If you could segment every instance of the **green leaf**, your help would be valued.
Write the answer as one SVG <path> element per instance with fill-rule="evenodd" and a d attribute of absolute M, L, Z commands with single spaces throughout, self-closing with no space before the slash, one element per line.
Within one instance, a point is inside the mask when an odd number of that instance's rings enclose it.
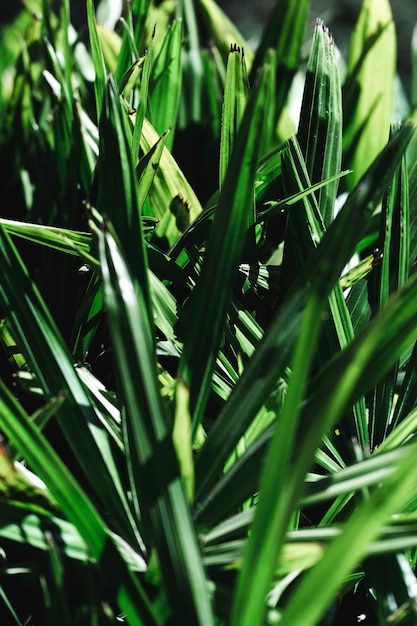
<path fill-rule="evenodd" d="M 143 70 L 144 58 L 140 58 L 133 63 L 123 75 L 121 79 L 118 84 L 120 94 L 124 99 L 128 100 L 132 93 L 135 89 L 138 83 Z"/>
<path fill-rule="evenodd" d="M 217 481 L 228 458 L 273 389 L 277 381 L 288 365 L 296 337 L 299 331 L 300 320 L 309 291 L 307 286 L 297 292 L 283 304 L 240 378 L 227 402 L 219 413 L 196 460 L 196 506 L 198 512 L 198 504 Z M 226 431 L 228 436 L 223 436 Z"/>
<path fill-rule="evenodd" d="M 238 47 L 231 46 L 227 64 L 225 81 L 221 128 L 220 159 L 220 170 L 219 174 L 220 188 L 222 188 L 233 150 L 233 146 L 239 130 L 249 95 L 249 88 L 246 69 L 244 54 Z"/>
<path fill-rule="evenodd" d="M 210 234 L 200 279 L 194 291 L 190 314 L 190 323 L 179 368 L 178 376 L 183 379 L 190 392 L 190 398 L 194 434 L 201 419 L 209 393 L 212 371 L 220 344 L 223 327 L 230 301 L 230 293 L 236 278 L 239 258 L 242 251 L 246 233 L 254 221 L 253 209 L 254 195 L 253 187 L 256 167 L 259 157 L 259 138 L 262 134 L 265 112 L 264 108 L 271 78 L 271 68 L 265 67 L 250 96 L 220 197 L 216 215 Z"/>
<path fill-rule="evenodd" d="M 343 139 L 344 151 L 348 156 L 347 164 L 354 171 L 348 183 L 350 189 L 355 185 L 388 140 L 393 110 L 393 88 L 396 65 L 396 49 L 395 28 L 388 0 L 365 0 L 362 4 L 361 11 L 351 39 L 348 58 L 347 75 L 344 88 L 345 130 Z M 382 58 L 384 58 L 384 71 L 380 71 Z"/>
<path fill-rule="evenodd" d="M 189 413 L 189 394 L 187 389 L 179 380 L 176 390 L 176 405 L 174 426 L 173 433 L 173 440 L 180 467 L 186 493 L 189 501 L 192 502 L 194 495 L 194 465 L 192 440 L 191 417 Z"/>
<path fill-rule="evenodd" d="M 246 63 L 249 71 L 253 61 L 253 53 L 248 43 L 241 34 L 236 26 L 227 16 L 223 10 L 219 7 L 217 3 L 212 0 L 199 0 L 199 9 L 208 31 L 212 39 L 226 62 L 231 46 L 237 45 L 240 49 L 245 51 Z"/>
<path fill-rule="evenodd" d="M 35 548 L 42 550 L 46 550 L 45 534 L 43 526 L 48 524 L 47 518 L 43 518 L 33 512 L 29 506 L 27 512 L 23 507 L 10 502 L 1 506 L 1 513 L 2 521 L 0 529 L 0 535 L 3 540 L 7 540 L 19 543 L 26 543 Z M 87 545 L 82 538 L 74 525 L 57 517 L 51 517 L 50 532 L 55 532 L 55 537 L 61 541 L 62 553 L 68 558 L 88 562 L 89 554 Z"/>
<path fill-rule="evenodd" d="M 90 254 L 91 242 L 91 234 L 85 232 L 42 225 L 6 219 L 0 219 L 0 222 L 8 233 L 35 243 L 44 245 L 52 249 L 70 254 L 79 256 L 90 266 L 94 267 L 98 265 L 96 259 Z"/>
<path fill-rule="evenodd" d="M 302 44 L 304 39 L 305 29 L 309 6 L 309 0 L 300 0 L 297 4 L 291 0 L 278 0 L 275 4 L 269 19 L 266 25 L 259 44 L 257 48 L 256 53 L 250 72 L 250 82 L 252 83 L 259 69 L 266 62 L 271 49 L 275 50 L 274 67 L 276 73 L 275 116 L 275 123 L 278 123 L 287 101 L 289 89 L 294 75 L 298 68 L 299 64 Z"/>
<path fill-rule="evenodd" d="M 152 36 L 145 55 L 141 77 L 140 85 L 137 96 L 138 98 L 138 103 L 136 109 L 134 129 L 132 139 L 132 156 L 133 164 L 136 165 L 139 159 L 139 151 L 144 119 L 147 111 L 150 75 L 152 70 L 154 47 L 154 35 L 155 31 L 153 31 Z"/>
<path fill-rule="evenodd" d="M 138 202 L 138 206 L 141 210 L 144 207 L 156 175 L 163 153 L 164 146 L 169 135 L 169 131 L 165 131 L 154 145 L 140 160 L 136 169 L 136 174 L 138 181 L 137 188 Z"/>
<path fill-rule="evenodd" d="M 192 223 L 202 211 L 201 205 L 196 195 L 174 158 L 168 150 L 164 148 L 161 155 L 159 167 L 149 193 L 150 204 L 154 217 L 158 218 L 159 222 L 156 232 L 159 237 L 166 237 L 169 244 L 173 244 L 188 225 Z M 145 154 L 157 143 L 159 136 L 145 117 L 141 140 L 141 146 Z M 135 116 L 131 116 L 133 121 Z"/>
<path fill-rule="evenodd" d="M 128 11 L 126 28 L 124 29 L 121 47 L 117 60 L 117 67 L 115 71 L 115 75 L 117 82 L 126 70 L 139 55 L 138 51 L 142 51 L 145 44 L 145 38 L 147 34 L 146 22 L 150 11 L 151 4 L 151 0 L 135 0 L 127 7 Z"/>
<path fill-rule="evenodd" d="M 114 76 L 117 70 L 118 60 L 120 54 L 122 41 L 120 36 L 115 30 L 111 30 L 102 24 L 97 23 L 96 27 L 103 56 L 104 61 L 108 72 L 109 72 Z"/>
<path fill-rule="evenodd" d="M 411 490 L 415 488 L 417 469 L 414 461 L 415 449 L 412 445 L 396 471 L 385 480 L 383 484 L 374 490 L 368 499 L 363 502 L 351 517 L 340 536 L 331 543 L 322 559 L 305 576 L 290 598 L 283 613 L 281 623 L 285 626 L 313 626 L 322 615 L 342 583 L 343 579 L 363 557 L 370 542 L 379 536 L 382 523 L 386 522 L 390 514 L 396 511 L 406 502 Z M 317 580 L 327 580 L 325 585 L 317 585 Z M 307 614 L 304 606 L 310 607 Z"/>
<path fill-rule="evenodd" d="M 94 85 L 96 101 L 96 108 L 97 120 L 99 120 L 101 112 L 105 89 L 106 77 L 106 68 L 97 29 L 94 6 L 93 0 L 87 0 L 87 15 L 88 27 L 95 73 L 95 78 Z"/>
<path fill-rule="evenodd" d="M 378 266 L 377 271 L 372 274 L 369 286 L 369 302 L 374 316 L 388 300 L 389 296 L 406 283 L 409 271 L 409 212 L 408 179 L 404 158 L 401 165 L 396 173 L 383 201 L 381 214 L 380 231 L 378 239 L 378 249 L 381 250 L 382 258 Z M 392 428 L 396 422 L 390 424 L 390 416 L 394 401 L 394 391 L 396 386 L 399 363 L 396 363 L 385 379 L 380 381 L 369 400 L 368 406 L 373 446 L 378 446 Z"/>
<path fill-rule="evenodd" d="M 304 417 L 301 418 L 296 452 L 285 474 L 285 483 L 280 485 L 280 493 L 285 495 L 285 503 L 296 496 L 289 485 L 293 484 L 299 498 L 305 474 L 312 462 L 312 456 L 320 440 L 320 434 L 328 430 L 346 406 L 367 390 L 388 370 L 408 344 L 415 338 L 417 333 L 413 321 L 417 292 L 417 283 L 414 278 L 391 302 L 366 330 L 358 337 L 311 382 L 311 397 L 303 406 Z M 353 516 L 346 531 L 346 546 L 355 533 L 359 533 L 355 540 L 356 552 L 347 550 L 341 563 L 335 564 L 336 549 L 328 551 L 322 561 L 328 567 L 333 567 L 332 590 L 323 592 L 317 613 L 324 611 L 326 605 L 353 563 L 359 561 L 368 540 L 377 534 L 382 518 L 378 516 L 378 507 L 383 503 L 383 516 L 395 510 L 397 501 L 390 491 L 392 484 L 385 490 L 386 483 L 392 483 L 389 476 L 383 486 L 384 496 L 373 498 L 377 513 L 366 524 L 361 535 L 360 525 L 372 509 L 366 503 L 361 507 L 360 520 L 357 525 Z M 288 624 L 301 623 L 301 614 L 299 601 L 301 593 L 297 590 L 288 616 L 284 614 Z M 248 548 L 254 543 L 257 529 L 256 519 L 261 513 L 259 500 Z M 277 521 L 273 527 L 275 534 L 279 531 L 278 523 L 285 514 L 285 508 L 276 503 Z M 269 458 L 272 463 L 272 450 L 275 454 L 279 451 L 273 447 L 274 441 L 278 443 L 280 421 L 271 445 Z M 266 539 L 265 534 L 272 531 L 265 515 L 263 527 L 263 543 Z M 410 495 L 409 487 L 402 492 L 401 503 L 405 504 Z M 312 588 L 303 583 L 300 587 L 306 593 L 312 594 Z M 392 510 L 386 507 L 386 493 L 391 499 Z M 399 464 L 411 462 L 410 454 L 406 455 Z M 266 554 L 262 559 L 262 580 L 266 563 Z M 258 574 L 252 581 L 253 594 L 257 589 L 254 580 L 259 581 Z M 275 475 L 270 487 L 278 488 L 278 482 Z M 267 471 L 271 472 L 271 467 L 266 463 L 264 476 L 267 481 Z M 262 603 L 259 597 L 259 620 L 261 619 Z M 335 582 L 335 567 L 340 574 L 340 578 Z M 400 474 L 397 469 L 395 475 L 398 482 Z M 381 365 L 375 369 L 374 361 Z M 254 576 L 253 561 L 250 565 Z M 299 612 L 296 618 L 296 604 Z M 316 617 L 308 623 L 315 623 Z M 272 513 L 269 509 L 269 520 Z"/>
<path fill-rule="evenodd" d="M 195 4 L 192 0 L 183 0 L 176 6 L 176 16 L 182 20 L 184 25 L 183 29 L 186 34 L 186 39 L 184 42 L 182 52 L 182 67 L 183 83 L 184 87 L 181 92 L 179 122 L 182 127 L 186 127 L 191 123 L 201 123 L 202 119 L 202 109 L 204 88 L 203 79 L 203 73 L 202 48 L 200 37 L 200 30 L 198 26 Z"/>
<path fill-rule="evenodd" d="M 394 433 L 397 432 L 398 425 L 405 419 L 409 419 L 407 417 L 416 405 L 417 395 L 417 371 L 416 367 L 417 353 L 417 343 L 413 349 L 406 367 L 404 374 L 404 378 L 400 388 L 398 391 L 398 396 L 393 413 L 392 421 L 395 428 Z"/>
<path fill-rule="evenodd" d="M 58 425 L 73 452 L 76 463 L 82 469 L 85 479 L 93 485 L 99 495 L 99 500 L 107 512 L 115 529 L 135 544 L 141 543 L 140 539 L 123 490 L 107 434 L 102 430 L 98 417 L 78 376 L 70 353 L 45 304 L 36 288 L 32 283 L 24 266 L 4 228 L 0 225 L 0 263 L 1 273 L 5 278 L 0 285 L 0 300 L 9 321 L 15 340 L 26 359 L 31 371 L 36 375 L 38 383 L 47 399 L 65 392 L 66 400 L 57 415 Z"/>
<path fill-rule="evenodd" d="M 282 271 L 287 275 L 286 282 L 290 281 L 297 267 L 301 269 L 309 256 L 323 236 L 325 231 L 325 226 L 315 197 L 309 195 L 291 209 L 288 214 L 286 236 Z M 340 286 L 336 284 L 329 296 L 329 315 L 323 325 L 323 337 L 317 351 L 316 357 L 318 364 L 322 364 L 335 353 L 345 346 L 353 337 L 353 330 L 350 318 Z M 295 137 L 288 142 L 289 148 L 282 156 L 282 166 L 284 189 L 291 198 L 298 192 L 309 187 L 310 183 L 305 162 Z M 359 401 L 352 409 L 341 425 L 347 441 L 353 436 L 357 437 L 363 449 L 369 449 L 369 439 L 365 406 L 364 401 Z"/>
<path fill-rule="evenodd" d="M 155 545 L 165 580 L 170 581 L 166 589 L 174 615 L 191 623 L 212 626 L 213 620 L 207 585 L 197 541 L 181 479 L 167 418 L 163 410 L 156 371 L 156 362 L 151 329 L 152 324 L 146 302 L 147 298 L 143 292 L 144 285 L 133 279 L 116 240 L 105 224 L 100 237 L 100 257 L 103 277 L 104 297 L 116 367 L 118 388 L 123 407 L 125 441 L 129 475 L 135 509 L 137 513 L 143 520 L 145 535 L 150 546 Z"/>
<path fill-rule="evenodd" d="M 150 78 L 149 119 L 156 131 L 162 135 L 169 127 L 170 133 L 167 148 L 171 150 L 173 144 L 178 115 L 182 83 L 182 68 L 181 57 L 183 30 L 181 20 L 175 20 L 166 35 L 161 49 L 155 61 Z"/>
<path fill-rule="evenodd" d="M 152 626 L 156 624 L 144 592 L 139 583 L 131 574 L 107 528 L 87 497 L 50 445 L 29 418 L 1 381 L 0 382 L 1 429 L 20 451 L 30 465 L 45 483 L 69 520 L 73 523 L 88 546 L 92 558 L 99 563 L 103 572 L 108 572 L 108 576 L 113 579 L 115 597 L 133 624 L 138 626 L 147 625 Z"/>
<path fill-rule="evenodd" d="M 312 362 L 320 329 L 323 301 L 313 292 L 309 298 L 301 320 L 299 334 L 295 349 L 293 368 L 286 397 L 264 463 L 259 489 L 260 493 L 250 537 L 245 552 L 243 566 L 238 580 L 232 613 L 232 624 L 261 625 L 263 620 L 265 597 L 272 579 L 280 547 L 279 538 L 284 535 L 296 505 L 295 493 L 288 489 L 288 467 L 291 457 L 291 451 L 295 443 L 300 414 L 301 401 L 303 397 L 304 387 Z M 274 496 L 278 486 L 287 506 L 282 507 Z M 283 436 L 285 432 L 285 447 Z"/>
<path fill-rule="evenodd" d="M 131 150 L 128 139 L 126 126 L 127 122 L 125 114 L 121 106 L 118 91 L 113 79 L 110 76 L 104 98 L 102 115 L 100 119 L 100 152 L 98 164 L 98 189 L 97 208 L 101 215 L 108 215 L 114 224 L 116 230 L 123 239 L 125 252 L 130 266 L 136 277 L 146 285 L 147 281 L 146 265 L 147 266 L 139 208 L 137 186 Z M 146 288 L 143 292 L 148 299 L 148 292 Z"/>
<path fill-rule="evenodd" d="M 412 601 L 413 593 L 412 589 L 417 582 L 409 560 L 404 553 L 397 553 L 378 556 L 368 559 L 365 565 L 366 576 L 375 591 L 377 604 L 376 611 L 380 623 L 387 620 L 392 621 L 393 616 L 398 616 L 405 626 L 413 624 L 417 616 L 417 605 Z"/>
<path fill-rule="evenodd" d="M 303 95 L 298 132 L 298 139 L 305 158 L 307 170 L 311 181 L 315 183 L 329 178 L 339 173 L 341 168 L 342 144 L 342 103 L 339 73 L 334 50 L 334 42 L 324 24 L 318 19 L 315 30 L 307 68 L 305 86 Z M 318 204 L 325 226 L 329 225 L 334 217 L 335 202 L 338 182 L 334 181 L 323 188 L 318 196 Z"/>
<path fill-rule="evenodd" d="M 413 124 L 406 124 L 399 134 L 395 135 L 388 146 L 360 184 L 351 194 L 345 206 L 321 241 L 310 262 L 305 263 L 300 277 L 301 287 L 294 286 L 294 291 L 283 304 L 236 385 L 228 401 L 218 416 L 196 461 L 196 500 L 197 504 L 217 480 L 228 458 L 258 412 L 287 366 L 299 328 L 302 311 L 309 293 L 309 284 L 318 280 L 328 290 L 334 282 L 351 256 L 361 235 L 358 224 L 365 228 L 383 192 L 413 133 Z M 327 278 L 320 276 L 320 268 Z M 223 437 L 226 430 L 229 437 Z M 330 272 L 334 275 L 330 281 Z"/>
<path fill-rule="evenodd" d="M 348 404 L 359 398 L 358 377 L 363 373 L 357 361 L 345 359 L 343 372 L 328 366 L 327 373 L 329 377 L 337 371 L 338 380 L 346 381 L 344 385 L 326 379 L 326 391 L 320 395 L 315 384 L 317 407 L 313 412 L 309 406 L 308 418 L 299 414 L 302 389 L 297 389 L 297 383 L 302 386 L 318 329 L 318 322 L 329 293 L 340 274 L 344 265 L 353 252 L 360 235 L 356 227 L 359 221 L 354 220 L 355 228 L 348 231 L 345 224 L 346 219 L 352 220 L 355 211 L 361 216 L 361 224 L 370 219 L 381 194 L 381 176 L 388 176 L 387 165 L 391 160 L 389 176 L 392 176 L 413 133 L 413 126 L 405 125 L 392 139 L 388 146 L 349 198 L 345 206 L 322 239 L 320 244 L 310 257 L 315 272 L 312 278 L 312 292 L 303 318 L 294 361 L 294 369 L 287 396 L 264 466 L 260 483 L 260 495 L 251 534 L 249 539 L 234 601 L 232 624 L 254 625 L 262 623 L 264 611 L 264 600 L 272 578 L 276 561 L 289 523 L 302 491 L 305 475 L 312 464 L 321 439 Z M 410 293 L 404 295 L 408 305 L 399 324 L 404 334 L 404 342 L 410 341 L 412 334 L 410 327 L 411 305 L 414 290 L 410 286 Z M 369 366 L 371 355 L 386 328 L 372 342 L 369 338 L 361 344 L 362 367 Z M 384 366 L 405 347 L 401 342 L 384 354 Z M 291 453 L 288 447 L 294 444 L 298 418 L 302 426 L 298 427 L 296 462 L 290 463 Z M 369 384 L 372 378 L 367 371 L 361 379 L 362 385 Z M 306 278 L 313 272 L 309 263 L 303 273 Z M 394 312 L 391 306 L 388 323 L 393 323 Z M 348 355 L 353 342 L 341 354 Z M 282 495 L 278 501 L 274 497 L 277 491 Z M 352 373 L 349 379 L 347 372 L 350 366 Z M 327 411 L 324 405 L 325 399 L 329 403 Z M 399 306 L 397 302 L 395 309 L 397 316 Z"/>

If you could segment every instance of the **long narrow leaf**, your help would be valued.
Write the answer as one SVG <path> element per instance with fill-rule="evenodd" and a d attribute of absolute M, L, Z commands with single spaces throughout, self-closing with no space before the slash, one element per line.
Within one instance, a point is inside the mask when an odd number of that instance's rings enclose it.
<path fill-rule="evenodd" d="M 52 494 L 68 518 L 75 526 L 89 548 L 92 558 L 99 562 L 103 572 L 113 581 L 115 596 L 133 624 L 140 626 L 155 626 L 156 623 L 143 590 L 130 573 L 103 521 L 73 477 L 61 461 L 53 449 L 0 380 L 1 426 L 3 430 L 49 488 Z"/>
<path fill-rule="evenodd" d="M 239 129 L 247 102 L 249 91 L 247 79 L 245 61 L 243 52 L 237 47 L 231 47 L 227 63 L 222 113 L 221 132 L 220 157 L 220 189 L 223 184 L 233 149 L 233 145 Z"/>
<path fill-rule="evenodd" d="M 68 397 L 57 416 L 59 425 L 73 453 L 87 480 L 91 482 L 119 532 L 134 542 L 140 541 L 115 466 L 108 437 L 100 426 L 94 407 L 89 401 L 85 390 L 75 370 L 71 356 L 39 293 L 30 280 L 26 270 L 9 237 L 0 226 L 0 267 L 4 278 L 0 287 L 0 300 L 5 311 L 18 344 L 47 399 L 64 391 Z"/>
<path fill-rule="evenodd" d="M 334 43 L 323 23 L 318 21 L 315 29 L 312 47 L 307 68 L 306 79 L 300 116 L 298 135 L 299 143 L 305 157 L 307 169 L 310 178 L 313 183 L 329 178 L 334 175 L 339 173 L 341 167 L 342 145 L 342 98 L 339 74 L 334 52 Z M 337 181 L 322 188 L 318 202 L 321 214 L 325 225 L 329 225 L 334 216 L 335 203 L 337 191 Z"/>
<path fill-rule="evenodd" d="M 105 88 L 106 74 L 105 64 L 103 55 L 97 30 L 93 0 L 87 0 L 87 16 L 89 33 L 91 44 L 93 61 L 95 73 L 95 79 L 94 84 L 96 100 L 96 106 L 97 122 L 100 118 Z"/>
<path fill-rule="evenodd" d="M 305 0 L 295 3 L 290 0 L 278 0 L 266 25 L 259 44 L 256 53 L 250 73 L 250 79 L 252 83 L 257 72 L 266 61 L 271 49 L 275 51 L 274 67 L 276 74 L 276 84 L 275 121 L 277 125 L 287 100 L 288 92 L 293 76 L 298 68 L 309 5 L 309 1 Z"/>
<path fill-rule="evenodd" d="M 174 20 L 164 40 L 163 45 L 154 64 L 150 79 L 149 119 L 157 132 L 163 134 L 169 127 L 170 133 L 167 145 L 168 149 L 172 149 L 177 121 L 182 83 L 181 49 L 183 32 L 181 20 Z"/>
<path fill-rule="evenodd" d="M 191 410 L 193 415 L 193 428 L 194 432 L 201 419 L 210 389 L 210 381 L 220 342 L 227 310 L 230 304 L 230 291 L 236 279 L 236 272 L 240 254 L 243 248 L 245 234 L 254 221 L 253 210 L 253 187 L 256 165 L 259 158 L 258 150 L 259 137 L 262 133 L 265 112 L 264 108 L 272 68 L 265 67 L 259 81 L 252 91 L 241 126 L 230 165 L 228 169 L 220 199 L 216 217 L 212 227 L 200 279 L 193 295 L 193 303 L 190 314 L 190 329 L 185 343 L 178 375 L 183 378 L 190 391 Z"/>
<path fill-rule="evenodd" d="M 132 492 L 137 512 L 143 519 L 149 544 L 155 543 L 161 568 L 169 584 L 167 591 L 174 614 L 190 623 L 211 626 L 213 621 L 206 580 L 179 470 L 170 431 L 162 405 L 156 373 L 155 353 L 150 333 L 151 323 L 142 286 L 134 283 L 115 239 L 106 226 L 100 237 L 100 257 L 102 268 L 104 288 L 104 296 L 117 371 L 117 379 L 123 404 L 125 425 L 127 459 Z"/>
<path fill-rule="evenodd" d="M 361 177 L 388 139 L 393 109 L 393 86 L 396 62 L 396 50 L 395 31 L 389 0 L 366 0 L 362 5 L 360 14 L 350 44 L 347 73 L 344 89 L 345 130 L 344 135 L 344 151 L 350 157 L 348 164 L 355 172 L 348 182 L 350 189 Z M 381 56 L 385 61 L 383 72 L 379 71 Z"/>
<path fill-rule="evenodd" d="M 348 574 L 364 555 L 370 542 L 378 537 L 381 531 L 381 524 L 387 521 L 388 516 L 399 509 L 406 502 L 411 490 L 415 489 L 415 483 L 417 476 L 417 471 L 415 463 L 415 450 L 412 446 L 398 468 L 380 487 L 376 489 L 351 518 L 344 531 L 330 546 L 325 555 L 319 562 L 306 576 L 294 593 L 285 609 L 281 622 L 285 626 L 313 626 L 323 614 L 337 589 L 342 585 L 343 577 Z M 326 580 L 326 585 L 316 585 L 317 580 Z M 309 610 L 305 611 L 304 606 L 308 606 Z"/>
<path fill-rule="evenodd" d="M 301 313 L 309 292 L 308 286 L 292 295 L 277 315 L 235 388 L 228 402 L 218 416 L 197 459 L 196 466 L 196 501 L 215 482 L 227 459 L 255 416 L 287 365 L 299 326 Z M 396 163 L 398 163 L 414 131 L 414 125 L 407 125 L 392 139 L 390 144 L 357 188 L 353 191 L 344 208 L 322 241 L 315 254 L 317 261 L 306 264 L 303 270 L 303 285 L 317 278 L 319 262 L 330 280 L 330 273 L 336 279 L 351 256 L 361 234 L 356 226 L 360 223 L 364 228 L 385 189 L 387 179 L 394 174 Z M 351 223 L 356 224 L 354 229 L 347 228 Z M 329 279 L 326 284 L 328 289 L 332 283 Z M 223 437 L 227 428 L 228 438 Z M 351 240 L 347 237 L 348 232 Z"/>

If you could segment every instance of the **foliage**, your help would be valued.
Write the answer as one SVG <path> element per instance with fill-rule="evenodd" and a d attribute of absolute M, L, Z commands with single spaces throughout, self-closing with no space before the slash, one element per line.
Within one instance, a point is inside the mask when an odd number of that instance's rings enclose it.
<path fill-rule="evenodd" d="M 256 50 L 250 48 L 213 0 L 166 2 L 132 0 L 114 27 L 97 23 L 93 0 L 87 0 L 87 28 L 74 31 L 68 1 L 26 0 L 17 14 L 3 14 L 0 154 L 4 198 L 0 229 L 0 291 L 2 362 L 0 389 L 0 545 L 2 549 L 0 612 L 4 624 L 182 624 L 247 626 L 336 624 L 352 610 L 351 623 L 416 623 L 417 469 L 415 464 L 417 419 L 416 340 L 417 275 L 414 270 L 417 172 L 412 116 L 392 124 L 396 38 L 388 2 L 364 1 L 351 42 L 346 74 L 341 76 L 337 46 L 322 21 L 316 22 L 307 59 L 302 57 L 308 1 L 278 0 Z M 291 118 L 294 74 L 304 77 L 299 119 Z M 381 46 L 388 60 L 380 70 Z"/>

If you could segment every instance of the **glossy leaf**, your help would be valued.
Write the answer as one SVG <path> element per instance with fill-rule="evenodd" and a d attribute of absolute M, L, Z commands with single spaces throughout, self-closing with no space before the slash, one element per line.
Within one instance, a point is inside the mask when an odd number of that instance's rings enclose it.
<path fill-rule="evenodd" d="M 339 173 L 341 168 L 342 146 L 342 98 L 339 74 L 334 48 L 334 42 L 329 32 L 321 21 L 317 21 L 307 68 L 306 81 L 303 95 L 298 132 L 298 139 L 305 158 L 307 170 L 311 181 L 315 183 Z M 322 189 L 318 197 L 318 204 L 325 226 L 329 225 L 334 217 L 335 203 L 337 192 L 337 182 L 335 181 Z"/>
<path fill-rule="evenodd" d="M 150 548 L 155 545 L 162 571 L 171 584 L 166 590 L 174 613 L 196 624 L 211 625 L 213 621 L 204 572 L 180 474 L 169 427 L 163 409 L 156 377 L 156 364 L 146 295 L 142 292 L 145 286 L 134 282 L 114 237 L 106 226 L 100 238 L 100 254 L 104 287 L 104 295 L 117 370 L 118 387 L 123 406 L 125 441 L 129 475 L 136 514 L 143 519 L 146 540 Z"/>
<path fill-rule="evenodd" d="M 256 164 L 258 160 L 258 140 L 263 128 L 265 100 L 269 85 L 270 69 L 266 66 L 250 96 L 219 201 L 216 218 L 213 223 L 202 270 L 202 274 L 193 296 L 193 303 L 190 314 L 191 321 L 180 364 L 179 375 L 190 390 L 190 402 L 193 419 L 193 433 L 200 422 L 210 389 L 210 380 L 221 338 L 222 328 L 230 301 L 230 290 L 235 280 L 239 256 L 243 248 L 245 234 L 254 221 L 253 210 L 253 186 Z"/>
<path fill-rule="evenodd" d="M 46 440 L 31 422 L 24 411 L 1 382 L 0 387 L 0 399 L 2 418 L 1 423 L 2 429 L 14 443 L 24 454 L 26 458 L 48 486 L 52 494 L 69 520 L 73 523 L 88 546 L 93 558 L 100 563 L 103 571 L 107 570 L 114 580 L 114 590 L 115 596 L 134 624 L 140 625 L 147 624 L 151 626 L 156 623 L 145 595 L 137 580 L 130 573 L 107 529 L 94 507 Z M 117 573 L 115 568 L 117 563 Z"/>
<path fill-rule="evenodd" d="M 183 31 L 181 20 L 174 20 L 165 38 L 161 49 L 155 61 L 150 78 L 149 118 L 156 131 L 161 134 L 170 129 L 170 134 L 168 138 L 167 147 L 172 149 L 177 121 L 182 83 L 182 72 L 181 55 Z"/>
<path fill-rule="evenodd" d="M 395 30 L 390 7 L 388 0 L 366 0 L 362 5 L 361 12 L 351 39 L 349 51 L 346 82 L 344 88 L 345 123 L 344 142 L 344 150 L 349 156 L 348 164 L 354 172 L 348 184 L 350 188 L 358 181 L 387 141 L 392 118 L 393 104 L 393 85 L 396 62 L 396 49 Z M 385 60 L 383 73 L 379 71 L 382 56 Z"/>
<path fill-rule="evenodd" d="M 228 58 L 225 81 L 224 96 L 222 113 L 221 134 L 220 157 L 220 170 L 219 174 L 220 188 L 223 184 L 233 149 L 234 142 L 237 136 L 247 102 L 249 91 L 244 54 L 239 48 L 232 46 Z"/>

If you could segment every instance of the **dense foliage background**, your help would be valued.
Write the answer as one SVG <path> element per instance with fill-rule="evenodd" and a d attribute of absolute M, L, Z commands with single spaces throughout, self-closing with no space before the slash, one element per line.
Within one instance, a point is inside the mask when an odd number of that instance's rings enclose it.
<path fill-rule="evenodd" d="M 415 435 L 417 426 L 417 284 L 415 92 L 415 43 L 410 34 L 397 40 L 389 0 L 363 0 L 350 14 L 351 26 L 328 7 L 329 20 L 341 34 L 340 45 L 308 0 L 276 0 L 262 30 L 249 42 L 214 0 L 113 3 L 87 1 L 81 16 L 69 1 L 23 0 L 0 8 L 0 167 L 3 196 L 0 224 L 0 612 L 1 624 L 258 625 L 304 626 L 349 623 L 414 625 L 416 621 L 417 472 Z"/>

